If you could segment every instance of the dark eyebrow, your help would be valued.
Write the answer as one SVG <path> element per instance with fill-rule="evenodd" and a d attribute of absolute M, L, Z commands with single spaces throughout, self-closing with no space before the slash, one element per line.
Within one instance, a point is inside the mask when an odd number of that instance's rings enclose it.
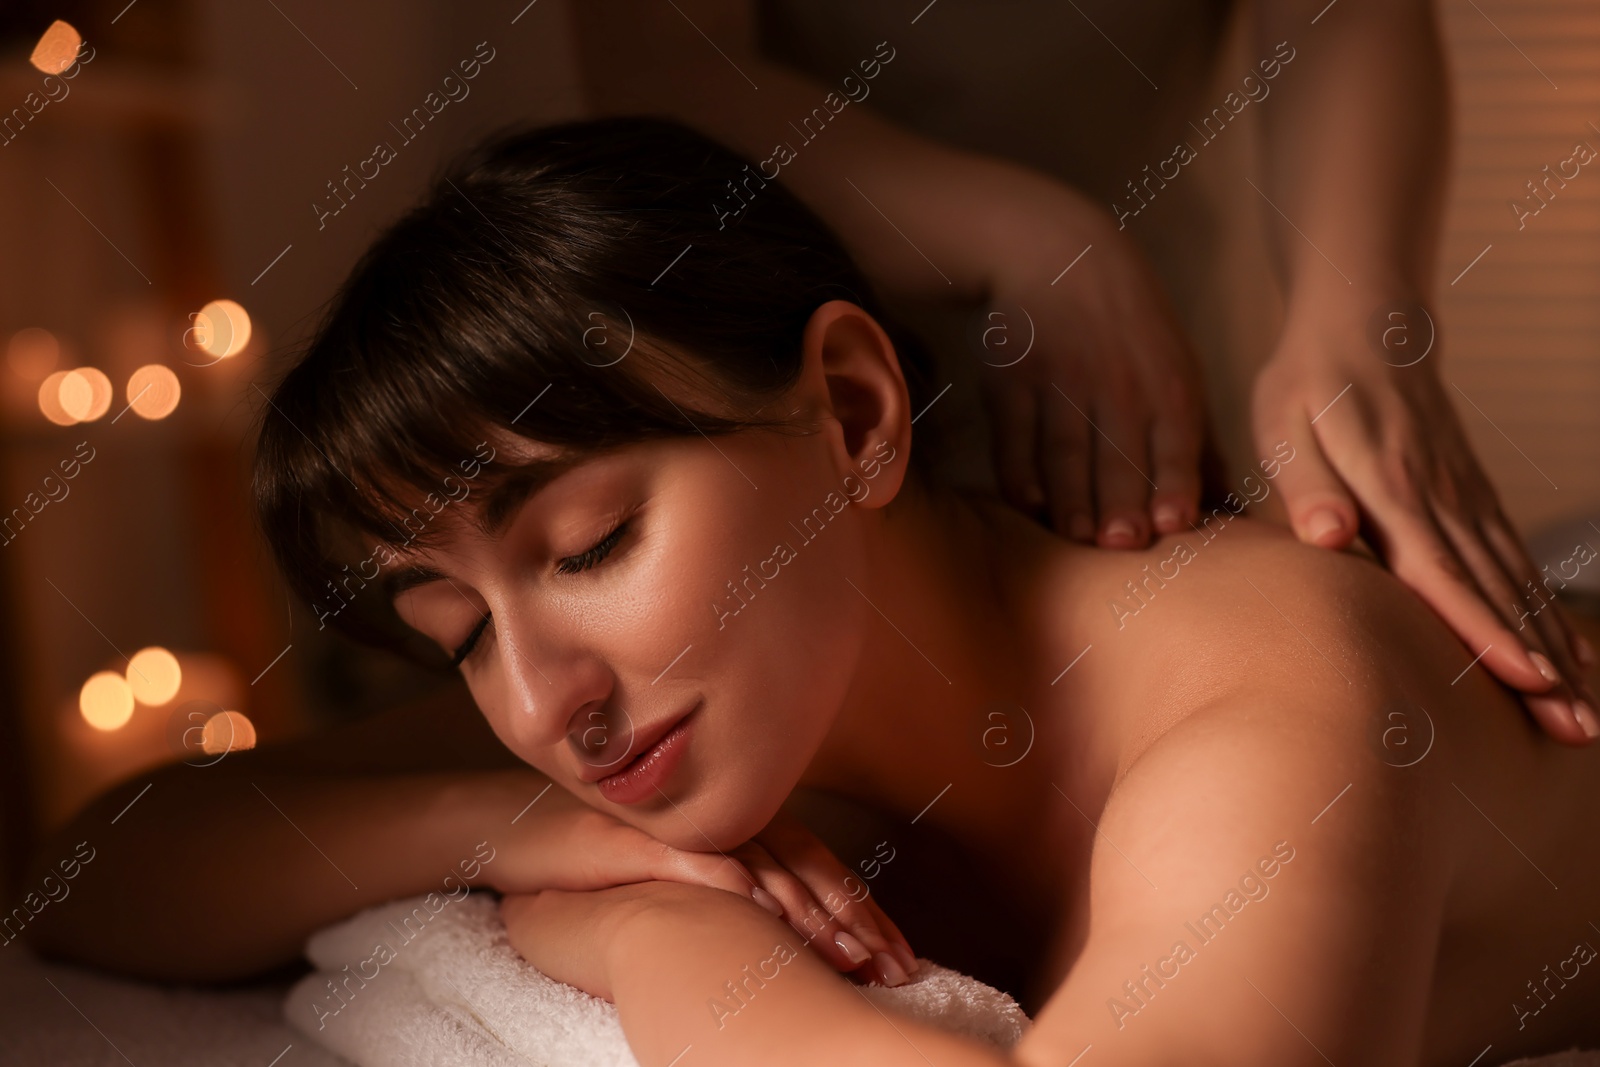
<path fill-rule="evenodd" d="M 383 579 L 382 586 L 386 596 L 391 602 L 406 590 L 428 582 L 445 579 L 445 575 L 433 568 L 421 565 L 409 565 L 393 571 Z"/>
<path fill-rule="evenodd" d="M 589 458 L 580 452 L 552 458 L 524 461 L 502 478 L 489 492 L 480 517 L 474 523 L 486 536 L 494 537 L 500 534 L 518 508 L 560 476 Z M 390 601 L 410 588 L 433 581 L 444 580 L 447 576 L 435 568 L 420 564 L 411 564 L 392 570 L 382 581 L 382 588 Z"/>
<path fill-rule="evenodd" d="M 580 453 L 570 453 L 557 457 L 525 461 L 509 472 L 489 491 L 481 518 L 475 523 L 486 536 L 494 537 L 500 534 L 514 512 L 551 482 L 590 457 Z"/>

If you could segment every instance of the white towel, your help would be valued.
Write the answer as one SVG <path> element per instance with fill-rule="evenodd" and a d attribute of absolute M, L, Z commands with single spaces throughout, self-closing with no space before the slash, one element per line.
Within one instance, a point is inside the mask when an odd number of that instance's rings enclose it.
<path fill-rule="evenodd" d="M 311 936 L 306 955 L 318 969 L 293 986 L 283 1004 L 284 1019 L 312 1040 L 363 1067 L 409 1067 L 445 1063 L 476 1067 L 639 1067 L 625 1040 L 614 1005 L 538 973 L 510 945 L 494 895 L 475 891 L 455 900 L 438 894 L 381 904 Z M 976 980 L 924 960 L 915 979 L 900 987 L 861 986 L 862 992 L 878 1005 L 1008 1050 L 1030 1023 L 1013 998 Z"/>

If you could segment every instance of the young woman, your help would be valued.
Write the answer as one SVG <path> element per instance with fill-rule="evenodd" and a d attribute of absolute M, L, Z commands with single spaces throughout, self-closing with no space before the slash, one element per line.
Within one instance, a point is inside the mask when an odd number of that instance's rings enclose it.
<path fill-rule="evenodd" d="M 613 1001 L 642 1064 L 1464 1064 L 1600 1041 L 1600 848 L 1582 813 L 1600 802 L 1600 770 L 1580 747 L 1596 733 L 1591 695 L 1562 689 L 1547 661 L 1527 662 L 1536 726 L 1420 601 L 1366 559 L 1319 550 L 1239 515 L 1296 456 L 1280 447 L 1195 527 L 1137 552 L 1106 552 L 1063 541 L 993 501 L 940 489 L 913 462 L 912 427 L 933 397 L 839 245 L 801 205 L 723 149 L 672 123 L 612 119 L 508 136 L 485 147 L 373 245 L 264 414 L 256 490 L 266 534 L 285 573 L 326 622 L 454 665 L 499 747 L 461 710 L 366 730 L 360 747 L 238 762 L 203 793 L 169 775 L 106 869 L 124 874 L 117 901 L 156 915 L 130 933 L 96 897 L 40 942 L 134 970 L 231 975 L 288 958 L 308 929 L 371 900 L 425 888 L 482 837 L 497 848 L 472 881 L 501 890 L 512 943 L 543 972 Z M 891 816 L 881 862 L 930 825 L 959 845 L 1001 909 L 946 909 L 918 946 L 937 960 L 948 937 L 1011 939 L 1030 965 L 1021 996 L 1037 1023 L 1009 1055 L 876 1011 L 837 970 L 898 982 L 908 969 L 905 943 L 862 881 L 820 852 L 783 808 L 797 788 L 846 797 Z M 207 891 L 177 906 L 128 872 L 135 856 L 156 866 L 186 857 Z M 181 932 L 231 912 L 254 920 L 198 949 Z M 728 181 L 743 182 L 749 210 L 724 228 L 714 208 Z M 934 912 L 954 899 L 935 883 L 915 891 Z"/>

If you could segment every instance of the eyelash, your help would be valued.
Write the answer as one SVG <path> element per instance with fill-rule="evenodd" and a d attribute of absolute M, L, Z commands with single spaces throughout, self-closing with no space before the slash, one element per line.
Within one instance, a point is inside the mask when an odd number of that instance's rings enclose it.
<path fill-rule="evenodd" d="M 555 572 L 562 574 L 573 574 L 590 569 L 602 562 L 614 549 L 627 529 L 628 521 L 622 521 L 592 547 L 577 555 L 560 559 Z M 483 632 L 493 617 L 487 614 L 452 656 L 450 667 L 455 669 L 474 651 Z"/>

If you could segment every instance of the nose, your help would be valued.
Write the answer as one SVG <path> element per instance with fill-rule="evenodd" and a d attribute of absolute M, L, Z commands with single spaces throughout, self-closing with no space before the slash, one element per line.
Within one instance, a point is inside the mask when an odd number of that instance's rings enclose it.
<path fill-rule="evenodd" d="M 597 731 L 600 716 L 614 691 L 614 678 L 602 659 L 583 646 L 554 639 L 547 625 L 542 641 L 534 642 L 529 618 L 510 610 L 497 616 L 502 666 L 510 692 L 505 706 L 511 709 L 509 726 L 512 739 L 526 752 L 549 749 L 567 738 L 581 754 L 583 747 L 604 748 L 606 737 Z M 502 616 L 508 621 L 500 627 Z"/>

